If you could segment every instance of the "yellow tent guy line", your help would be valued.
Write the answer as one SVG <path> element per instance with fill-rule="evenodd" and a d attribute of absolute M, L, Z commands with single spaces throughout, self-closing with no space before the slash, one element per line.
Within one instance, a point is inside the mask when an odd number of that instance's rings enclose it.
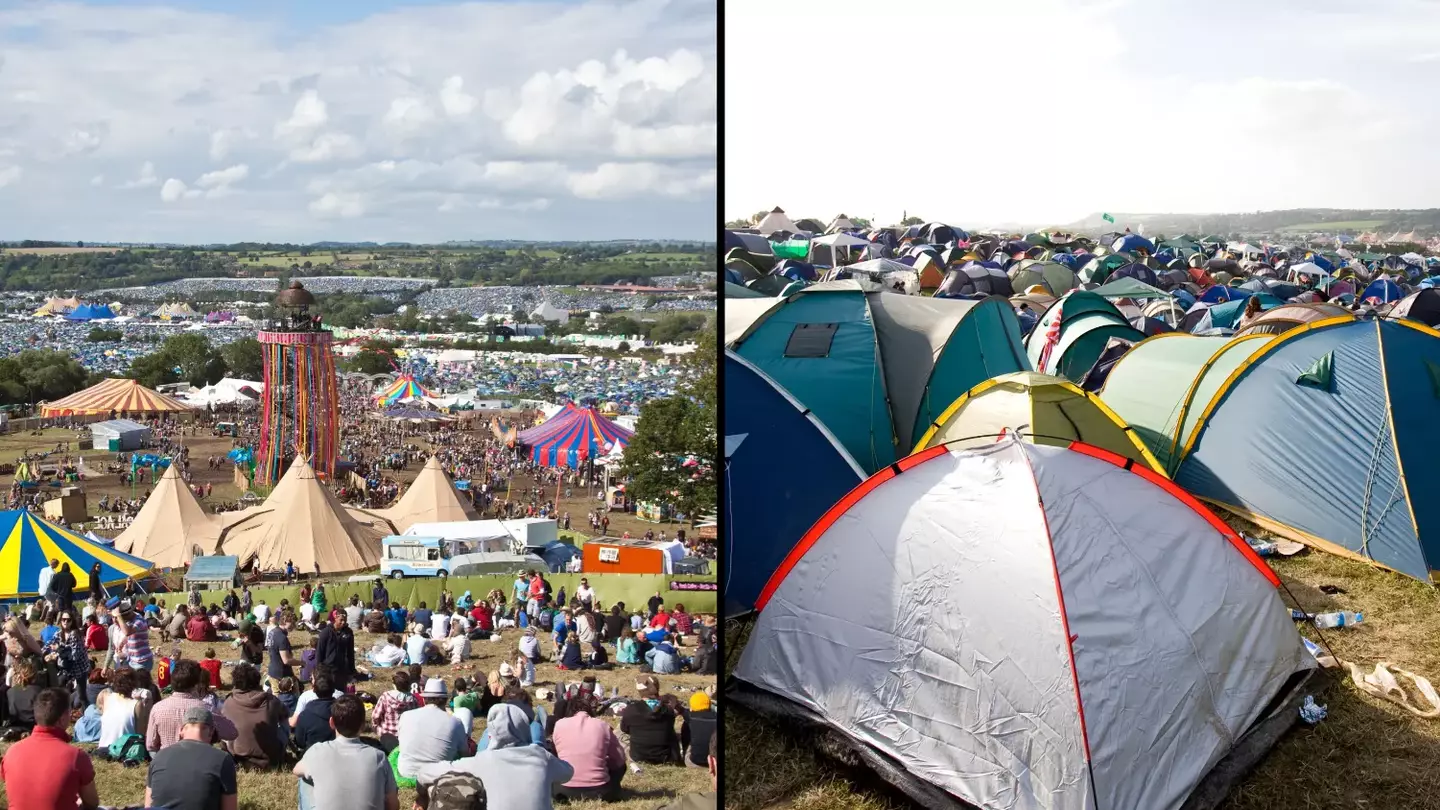
<path fill-rule="evenodd" d="M 1181 462 L 1190 454 L 1199 438 L 1203 433 L 1214 410 L 1227 395 L 1236 383 L 1249 369 L 1287 343 L 1313 331 L 1358 322 L 1351 316 L 1340 316 L 1303 325 L 1274 337 L 1272 341 L 1232 372 L 1217 390 L 1198 420 L 1181 453 Z"/>
<path fill-rule="evenodd" d="M 1196 373 L 1180 404 L 1169 454 L 1172 464 L 1178 472 L 1178 463 L 1176 459 L 1180 436 L 1197 390 L 1205 376 L 1218 360 L 1235 346 L 1242 342 L 1256 340 L 1270 340 L 1277 336 L 1269 334 L 1261 334 L 1241 337 L 1222 344 L 1200 368 Z"/>
<path fill-rule="evenodd" d="M 1400 451 L 1398 434 L 1395 428 L 1395 423 L 1388 385 L 1388 374 L 1383 341 L 1383 321 L 1377 319 L 1375 323 L 1377 344 L 1377 351 L 1382 379 L 1382 387 L 1385 400 L 1385 412 L 1390 432 L 1392 449 L 1395 456 L 1400 486 L 1417 540 L 1420 538 L 1420 532 L 1403 467 Z"/>

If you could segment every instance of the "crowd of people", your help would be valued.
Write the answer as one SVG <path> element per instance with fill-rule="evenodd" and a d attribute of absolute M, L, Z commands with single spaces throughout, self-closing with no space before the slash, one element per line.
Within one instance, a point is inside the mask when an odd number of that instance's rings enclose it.
<path fill-rule="evenodd" d="M 239 771 L 290 771 L 297 777 L 299 808 L 398 808 L 399 787 L 415 787 L 418 810 L 456 810 L 479 807 L 546 808 L 575 799 L 619 800 L 624 777 L 650 766 L 708 768 L 714 781 L 716 737 L 712 687 L 681 696 L 662 690 L 660 676 L 682 672 L 715 673 L 717 639 L 714 616 L 698 617 L 654 594 L 640 610 L 604 601 L 586 577 L 571 595 L 553 591 L 542 571 L 517 576 L 509 594 L 496 589 L 482 598 L 442 591 L 436 606 L 409 611 L 391 599 L 384 581 L 376 580 L 367 604 L 357 595 L 333 604 L 323 583 L 305 584 L 298 604 L 265 605 L 242 586 L 207 607 L 196 589 L 170 611 L 161 597 L 92 594 L 75 610 L 72 573 L 56 564 L 49 597 L 5 618 L 0 636 L 6 652 L 0 726 L 11 745 L 0 762 L 9 808 L 99 807 L 93 758 L 148 769 L 145 807 L 234 809 Z M 464 676 L 472 639 L 501 644 L 514 637 L 516 657 L 482 675 Z M 592 671 L 634 667 L 635 695 L 607 694 Z M 715 808 L 714 792 L 682 797 L 666 808 Z M 552 660 L 559 675 L 552 689 L 541 686 L 534 666 Z M 356 664 L 357 629 L 378 638 L 361 664 Z M 197 661 L 182 655 L 180 638 L 210 645 Z M 297 655 L 289 636 L 299 628 L 313 632 L 308 647 Z M 425 667 L 446 666 L 459 673 L 449 681 L 425 673 Z M 215 652 L 228 641 L 239 660 Z"/>

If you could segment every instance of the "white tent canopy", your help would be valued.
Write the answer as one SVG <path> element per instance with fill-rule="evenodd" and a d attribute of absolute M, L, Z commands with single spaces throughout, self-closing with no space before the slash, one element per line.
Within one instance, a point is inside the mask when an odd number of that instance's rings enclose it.
<path fill-rule="evenodd" d="M 981 808 L 1177 810 L 1296 674 L 1314 667 L 1276 590 L 1274 575 L 1237 535 L 1166 479 L 1090 448 L 1029 445 L 1012 437 L 978 450 L 932 447 L 862 483 L 845 510 L 827 516 L 801 540 L 761 594 L 757 621 L 735 675 L 896 762 L 899 770 Z"/>
<path fill-rule="evenodd" d="M 816 258 L 816 246 L 829 247 L 830 266 L 839 266 L 839 248 L 843 248 L 867 246 L 870 244 L 867 240 L 844 233 L 833 233 L 815 239 L 810 242 L 808 253 L 808 259 L 813 262 Z"/>
<path fill-rule="evenodd" d="M 755 229 L 760 235 L 768 237 L 772 234 L 784 231 L 794 234 L 806 233 L 783 211 L 777 206 L 756 224 Z"/>

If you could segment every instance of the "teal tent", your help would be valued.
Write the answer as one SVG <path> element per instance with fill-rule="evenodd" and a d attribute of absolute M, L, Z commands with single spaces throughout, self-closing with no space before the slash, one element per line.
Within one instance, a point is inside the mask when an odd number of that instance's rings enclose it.
<path fill-rule="evenodd" d="M 1031 370 L 1021 345 L 1019 324 L 1007 300 L 997 297 L 974 301 L 863 291 L 855 281 L 847 280 L 813 285 L 771 303 L 757 299 L 727 301 L 724 326 L 726 345 L 773 379 L 820 420 L 868 474 L 885 467 L 907 454 L 915 440 L 954 400 L 980 382 L 1009 372 Z"/>

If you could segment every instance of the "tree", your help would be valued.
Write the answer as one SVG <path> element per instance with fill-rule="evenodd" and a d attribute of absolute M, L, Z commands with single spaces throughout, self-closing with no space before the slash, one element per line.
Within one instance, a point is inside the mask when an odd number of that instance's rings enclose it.
<path fill-rule="evenodd" d="M 87 342 L 119 342 L 123 340 L 123 331 L 116 329 L 108 329 L 98 326 L 91 329 L 86 338 Z"/>
<path fill-rule="evenodd" d="M 153 353 L 141 356 L 133 360 L 126 376 L 149 388 L 155 388 L 162 385 L 178 382 L 181 378 L 171 358 L 163 351 Z"/>
<path fill-rule="evenodd" d="M 754 214 L 750 217 L 750 224 L 753 225 L 758 224 L 771 212 L 762 210 Z"/>
<path fill-rule="evenodd" d="M 556 392 L 552 384 L 548 382 L 545 382 L 540 384 L 536 390 L 536 398 L 546 402 L 553 402 L 556 397 Z"/>
<path fill-rule="evenodd" d="M 369 375 L 387 373 L 394 370 L 394 358 L 393 347 L 389 344 L 379 341 L 370 341 L 347 363 L 349 370 Z"/>
<path fill-rule="evenodd" d="M 925 223 L 924 219 L 917 216 L 906 216 L 901 220 L 900 224 L 904 226 L 920 225 Z"/>
<path fill-rule="evenodd" d="M 258 340 L 251 338 L 243 338 L 221 347 L 220 353 L 231 375 L 242 379 L 251 380 L 260 380 L 264 375 L 262 348 Z"/>
<path fill-rule="evenodd" d="M 715 509 L 716 491 L 713 457 L 701 456 L 706 441 L 695 429 L 705 421 L 697 413 L 702 407 L 686 397 L 672 397 L 649 402 L 642 406 L 635 433 L 626 449 L 621 472 L 628 477 L 627 492 L 639 500 L 669 503 L 688 516 L 692 527 L 702 512 Z M 687 465 L 687 457 L 694 455 L 698 461 Z"/>
<path fill-rule="evenodd" d="M 631 347 L 628 341 L 621 341 L 617 347 L 617 351 L 627 354 L 631 352 Z"/>
<path fill-rule="evenodd" d="M 160 352 L 168 356 L 174 365 L 179 368 L 181 377 L 192 385 L 201 387 L 215 383 L 224 377 L 226 370 L 226 364 L 219 351 L 213 348 L 204 336 L 196 333 L 187 333 L 169 338 L 162 344 Z"/>

